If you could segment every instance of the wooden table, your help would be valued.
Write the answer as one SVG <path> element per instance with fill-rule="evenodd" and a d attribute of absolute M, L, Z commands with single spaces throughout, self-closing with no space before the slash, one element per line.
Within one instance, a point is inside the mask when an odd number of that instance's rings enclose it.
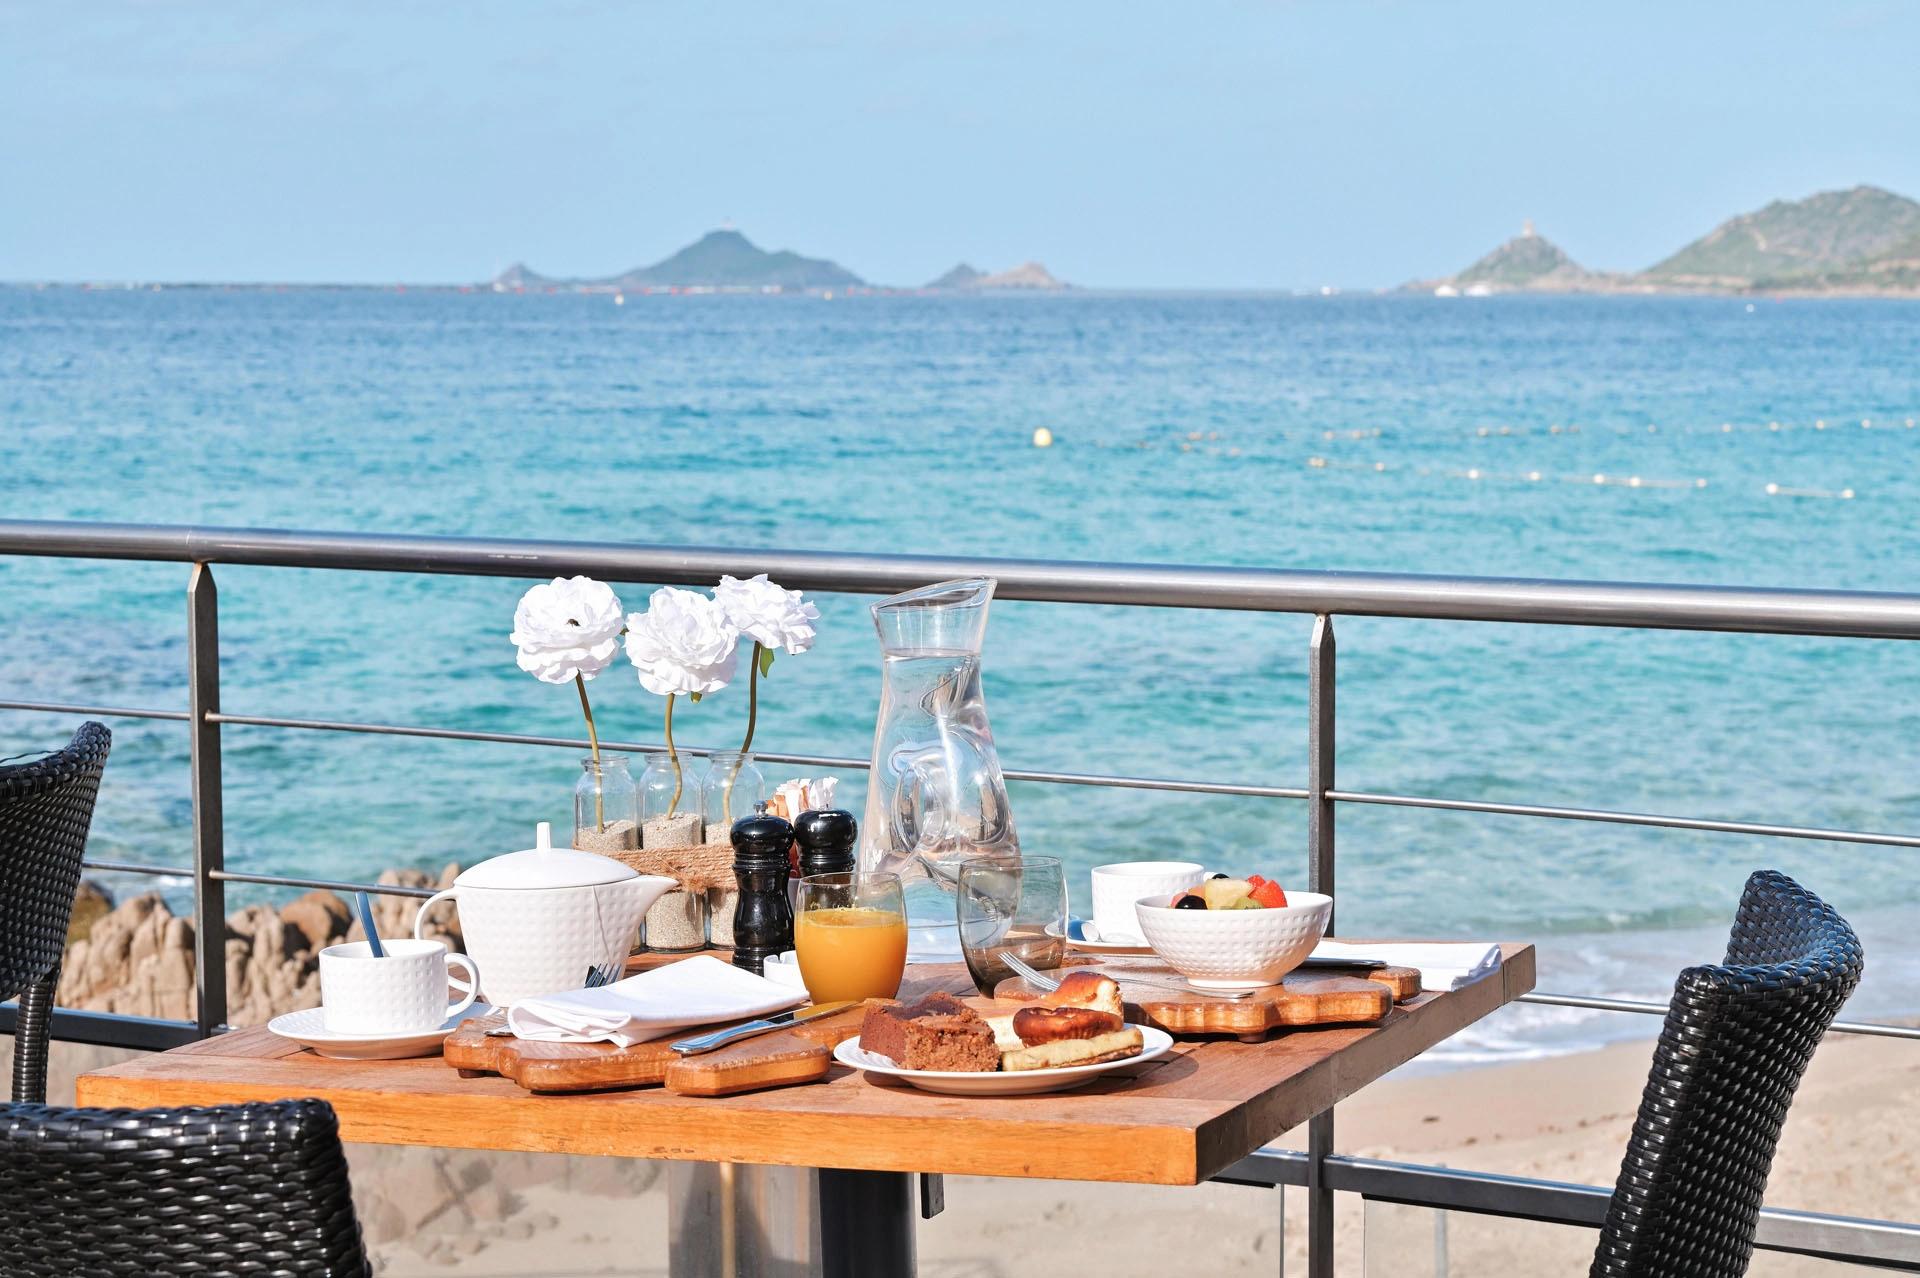
<path fill-rule="evenodd" d="M 912 1176 L 916 1172 L 1181 1185 L 1198 1184 L 1532 988 L 1535 956 L 1530 945 L 1508 943 L 1499 971 L 1459 991 L 1420 994 L 1374 1025 L 1277 1032 L 1269 1041 L 1180 1040 L 1172 1053 L 1136 1071 L 1063 1094 L 1008 1098 L 949 1098 L 874 1082 L 838 1066 L 824 1083 L 719 1099 L 680 1097 L 659 1089 L 538 1097 L 501 1078 L 462 1079 L 436 1057 L 385 1063 L 321 1059 L 257 1026 L 90 1073 L 78 1079 L 78 1103 L 93 1106 L 160 1106 L 319 1097 L 335 1106 L 345 1140 L 370 1143 L 619 1156 L 699 1163 L 820 1169 L 815 1258 L 829 1273 L 912 1272 Z M 903 998 L 939 989 L 972 995 L 970 980 L 958 964 L 911 967 Z M 710 1204 L 676 1202 L 675 1220 L 719 1218 Z M 696 1274 L 719 1266 L 675 1252 L 673 1273 Z M 744 1232 L 764 1237 L 771 1222 L 743 1221 Z M 690 1191 L 714 1187 L 683 1176 L 676 1182 Z"/>

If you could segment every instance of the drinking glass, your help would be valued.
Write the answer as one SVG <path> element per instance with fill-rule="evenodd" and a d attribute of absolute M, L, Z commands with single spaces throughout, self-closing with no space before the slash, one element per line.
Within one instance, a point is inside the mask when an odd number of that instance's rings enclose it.
<path fill-rule="evenodd" d="M 795 947 L 804 985 L 815 1003 L 892 997 L 898 992 L 906 963 L 907 925 L 899 875 L 874 872 L 818 874 L 799 879 L 796 897 Z"/>
<path fill-rule="evenodd" d="M 1058 968 L 1064 956 L 1064 938 L 1067 915 L 1067 890 L 1060 860 L 1049 857 L 1004 858 L 988 857 L 967 860 L 960 865 L 956 901 L 961 948 L 968 968 L 980 993 L 991 996 L 999 983 L 1014 974 L 1000 955 L 1010 950 L 1037 970 Z"/>

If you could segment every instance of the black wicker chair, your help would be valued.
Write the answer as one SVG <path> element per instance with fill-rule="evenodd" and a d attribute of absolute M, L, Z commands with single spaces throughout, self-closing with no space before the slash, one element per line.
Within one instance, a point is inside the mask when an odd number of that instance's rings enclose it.
<path fill-rule="evenodd" d="M 1687 968 L 1678 979 L 1589 1278 L 1735 1278 L 1746 1273 L 1754 1244 L 1756 1223 L 1780 1131 L 1799 1081 L 1822 1036 L 1859 980 L 1865 958 L 1851 926 L 1820 899 L 1777 871 L 1760 871 L 1747 881 L 1723 964 Z"/>
<path fill-rule="evenodd" d="M 35 1278 L 59 1276 L 259 1275 L 292 1278 L 369 1278 L 371 1271 L 352 1204 L 348 1173 L 333 1110 L 321 1100 L 299 1100 L 215 1107 L 141 1110 L 71 1109 L 22 1104 L 0 1106 L 0 1271 Z"/>
<path fill-rule="evenodd" d="M 97 722 L 86 722 L 65 749 L 34 760 L 0 768 L 0 998 L 19 996 L 14 1046 L 13 1100 L 33 1102 L 44 1101 L 50 1018 L 94 803 L 111 742 L 109 730 Z"/>

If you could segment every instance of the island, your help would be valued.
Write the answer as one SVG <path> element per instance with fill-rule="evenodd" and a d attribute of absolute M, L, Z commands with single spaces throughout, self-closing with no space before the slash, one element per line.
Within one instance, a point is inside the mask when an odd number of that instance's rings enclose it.
<path fill-rule="evenodd" d="M 1030 260 L 1006 271 L 985 274 L 964 261 L 924 287 L 928 290 L 980 292 L 1001 291 L 1037 291 L 1050 292 L 1066 290 L 1071 286 L 1054 277 L 1042 263 Z"/>
<path fill-rule="evenodd" d="M 713 231 L 655 264 L 604 277 L 564 279 L 543 276 L 517 262 L 490 282 L 495 292 L 563 290 L 625 293 L 659 291 L 822 292 L 866 287 L 860 276 L 831 260 L 806 257 L 788 250 L 768 251 L 760 248 L 737 230 L 727 227 Z"/>
<path fill-rule="evenodd" d="M 1588 270 L 1535 231 L 1530 221 L 1517 236 L 1453 276 L 1412 282 L 1403 289 L 1448 297 L 1510 292 L 1569 293 L 1715 293 L 1920 295 L 1920 202 L 1874 186 L 1862 185 L 1846 190 L 1822 192 L 1797 201 L 1777 200 L 1758 210 L 1733 217 L 1656 264 L 1636 273 Z"/>

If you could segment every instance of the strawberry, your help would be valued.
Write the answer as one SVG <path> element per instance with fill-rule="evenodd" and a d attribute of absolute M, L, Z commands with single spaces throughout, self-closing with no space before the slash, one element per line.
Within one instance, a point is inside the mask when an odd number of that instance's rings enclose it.
<path fill-rule="evenodd" d="M 1256 884 L 1250 898 L 1264 908 L 1287 908 L 1288 902 L 1285 893 L 1278 883 L 1270 880 L 1260 879 Z"/>

